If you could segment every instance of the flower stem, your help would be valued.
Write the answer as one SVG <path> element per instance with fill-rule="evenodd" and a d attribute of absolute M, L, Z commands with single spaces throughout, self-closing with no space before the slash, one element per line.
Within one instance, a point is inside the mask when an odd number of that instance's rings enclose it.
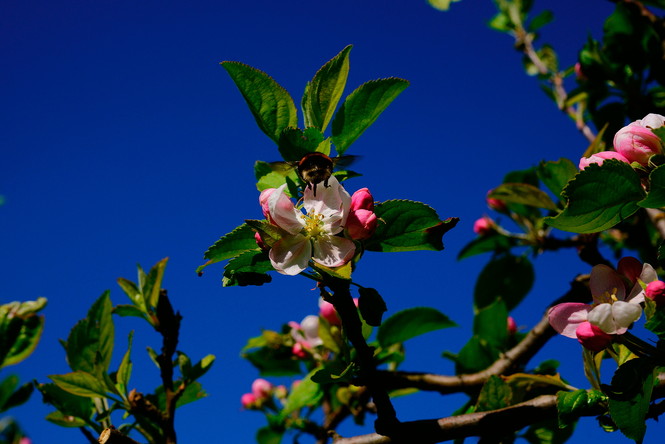
<path fill-rule="evenodd" d="M 373 356 L 373 349 L 369 347 L 362 334 L 362 324 L 350 291 L 350 282 L 335 278 L 326 278 L 324 284 L 332 290 L 331 302 L 341 318 L 344 332 L 356 351 L 359 368 L 359 375 L 361 383 L 367 387 L 377 409 L 377 419 L 375 423 L 375 429 L 377 433 L 393 438 L 398 436 L 400 422 L 386 390 L 380 382 L 376 369 L 376 365 Z"/>

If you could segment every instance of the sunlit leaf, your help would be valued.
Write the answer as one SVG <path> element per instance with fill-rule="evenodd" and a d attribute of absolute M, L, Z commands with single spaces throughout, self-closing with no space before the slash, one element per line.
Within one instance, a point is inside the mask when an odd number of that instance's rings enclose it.
<path fill-rule="evenodd" d="M 210 247 L 204 254 L 204 258 L 209 260 L 205 263 L 197 268 L 197 273 L 201 273 L 204 268 L 211 264 L 235 257 L 248 250 L 259 250 L 255 238 L 255 231 L 246 223 L 244 223 L 222 237 Z"/>
<path fill-rule="evenodd" d="M 352 45 L 348 45 L 338 54 L 317 71 L 311 82 L 307 84 L 302 100 L 301 106 L 303 110 L 304 118 L 306 127 L 316 127 L 322 132 L 325 130 L 333 115 L 339 100 L 344 90 L 349 70 L 349 55 Z"/>
<path fill-rule="evenodd" d="M 77 371 L 75 372 L 58 375 L 49 375 L 49 378 L 61 389 L 78 396 L 93 398 L 98 397 L 107 397 L 107 391 L 103 382 L 91 374 L 83 371 Z"/>
<path fill-rule="evenodd" d="M 266 252 L 260 251 L 246 251 L 228 262 L 225 266 L 223 280 L 223 287 L 233 286 L 262 285 L 271 281 L 272 277 L 266 273 L 274 270 Z"/>
<path fill-rule="evenodd" d="M 319 370 L 314 370 L 300 381 L 298 385 L 293 388 L 289 394 L 284 407 L 281 413 L 284 416 L 289 415 L 299 409 L 306 407 L 311 407 L 317 405 L 324 393 L 320 385 L 313 381 L 312 380 L 312 375 Z"/>
<path fill-rule="evenodd" d="M 365 249 L 370 251 L 393 252 L 424 250 L 443 250 L 442 236 L 455 226 L 458 222 L 458 218 L 451 218 L 441 221 L 435 210 L 429 206 L 420 202 L 404 200 L 388 200 L 375 205 L 375 213 L 379 221 L 375 234 L 365 243 Z"/>
<path fill-rule="evenodd" d="M 409 84 L 407 80 L 396 78 L 387 78 L 364 83 L 348 96 L 334 117 L 332 125 L 332 139 L 338 154 L 343 154 L 346 150 L 378 117 L 387 107 Z"/>
<path fill-rule="evenodd" d="M 556 210 L 557 208 L 548 195 L 538 188 L 532 185 L 523 183 L 503 183 L 491 191 L 487 197 L 492 198 L 499 199 L 507 203 L 514 203 L 526 205 L 549 210 Z"/>
<path fill-rule="evenodd" d="M 227 71 L 240 91 L 249 107 L 260 129 L 273 140 L 277 143 L 283 130 L 288 127 L 297 127 L 297 111 L 294 103 L 288 92 L 264 72 L 244 64 L 237 62 L 227 61 L 220 63 Z"/>
<path fill-rule="evenodd" d="M 566 187 L 563 192 L 568 201 L 564 210 L 556 216 L 545 219 L 546 223 L 553 227 L 566 231 L 581 233 L 592 233 L 602 231 L 610 228 L 634 214 L 638 208 L 637 202 L 643 199 L 644 193 L 638 176 L 632 168 L 626 163 L 611 159 L 606 161 L 601 165 L 591 164 L 578 174 Z"/>

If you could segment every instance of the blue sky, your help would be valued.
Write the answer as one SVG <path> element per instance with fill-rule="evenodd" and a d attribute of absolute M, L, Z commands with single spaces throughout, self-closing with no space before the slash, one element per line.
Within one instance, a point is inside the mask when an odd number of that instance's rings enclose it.
<path fill-rule="evenodd" d="M 407 342 L 406 370 L 452 374 L 452 363 L 440 357 L 444 350 L 458 351 L 470 334 L 471 300 L 475 279 L 488 257 L 456 261 L 458 251 L 473 238 L 472 221 L 488 212 L 484 199 L 486 191 L 500 183 L 505 172 L 564 157 L 578 159 L 588 143 L 524 73 L 510 38 L 490 30 L 486 24 L 493 14 L 492 2 L 463 0 L 445 14 L 430 8 L 424 0 L 377 2 L 363 0 L 255 2 L 172 1 L 5 1 L 0 4 L 0 90 L 3 105 L 0 109 L 0 193 L 6 200 L 0 208 L 0 302 L 48 297 L 46 330 L 37 351 L 25 362 L 2 373 L 17 372 L 23 381 L 69 371 L 59 341 L 104 290 L 110 289 L 114 304 L 127 302 L 114 281 L 120 276 L 136 280 L 136 262 L 147 268 L 163 257 L 170 257 L 164 285 L 184 317 L 180 348 L 194 359 L 215 353 L 218 361 L 202 382 L 210 397 L 177 411 L 180 443 L 199 442 L 221 434 L 226 442 L 249 443 L 264 421 L 260 413 L 241 411 L 239 400 L 258 373 L 238 355 L 247 338 L 317 311 L 317 296 L 308 280 L 275 275 L 272 284 L 257 288 L 221 288 L 221 266 L 209 267 L 201 278 L 194 272 L 208 246 L 246 219 L 261 217 L 252 169 L 254 160 L 279 160 L 275 145 L 260 131 L 219 61 L 238 60 L 270 73 L 299 102 L 304 86 L 319 67 L 348 44 L 353 44 L 347 94 L 366 80 L 397 75 L 412 83 L 347 153 L 363 155 L 356 168 L 364 175 L 347 183 L 348 190 L 369 187 L 377 200 L 407 198 L 432 204 L 441 217 L 460 216 L 459 226 L 445 236 L 446 251 L 399 254 L 366 254 L 356 275 L 357 282 L 379 289 L 391 312 L 418 305 L 436 306 L 461 326 Z M 579 47 L 589 34 L 599 37 L 604 17 L 613 9 L 610 1 L 540 2 L 537 6 L 553 8 L 557 20 L 543 32 L 543 40 L 555 45 L 564 66 L 573 65 Z M 537 283 L 526 301 L 512 314 L 523 329 L 531 328 L 549 302 L 564 293 L 574 275 L 590 271 L 571 251 L 537 259 Z M 116 361 L 122 356 L 128 332 L 136 328 L 133 386 L 148 391 L 157 385 L 157 373 L 144 352 L 146 346 L 158 347 L 158 337 L 133 318 L 116 318 Z M 51 409 L 35 397 L 13 413 L 37 444 L 83 442 L 80 432 L 51 425 L 42 419 Z M 396 400 L 398 415 L 403 420 L 448 416 L 465 398 L 423 394 Z M 562 360 L 562 371 L 574 386 L 586 387 L 578 343 L 557 337 L 532 362 L 553 357 Z M 626 442 L 618 433 L 607 435 L 586 418 L 574 443 L 586 439 Z M 346 425 L 341 434 L 352 435 L 361 431 Z M 650 421 L 647 442 L 659 426 Z"/>

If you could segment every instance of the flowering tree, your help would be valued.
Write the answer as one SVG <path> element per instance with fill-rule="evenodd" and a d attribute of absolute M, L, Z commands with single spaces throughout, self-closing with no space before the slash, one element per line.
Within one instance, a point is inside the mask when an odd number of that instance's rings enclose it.
<path fill-rule="evenodd" d="M 224 261 L 223 286 L 262 286 L 278 279 L 308 279 L 316 286 L 318 311 L 298 322 L 288 321 L 249 339 L 242 353 L 259 374 L 239 401 L 244 408 L 265 414 L 266 425 L 257 431 L 257 442 L 269 444 L 307 436 L 319 443 L 439 442 L 477 435 L 495 442 L 512 442 L 519 436 L 533 443 L 565 442 L 581 417 L 594 416 L 606 431 L 619 431 L 629 440 L 643 442 L 649 420 L 662 416 L 665 393 L 665 282 L 658 280 L 664 264 L 665 208 L 665 21 L 651 10 L 665 5 L 662 0 L 620 0 L 607 20 L 602 41 L 587 40 L 574 67 L 560 69 L 553 46 L 537 45 L 539 29 L 552 21 L 549 11 L 533 17 L 528 0 L 496 0 L 497 13 L 489 25 L 513 38 L 524 59 L 525 67 L 590 144 L 578 159 L 546 160 L 534 167 L 512 172 L 484 197 L 495 216 L 482 216 L 472 226 L 478 237 L 458 252 L 461 259 L 484 253 L 491 257 L 480 273 L 471 300 L 474 313 L 473 334 L 459 351 L 446 356 L 455 362 L 455 376 L 401 370 L 407 340 L 456 325 L 443 313 L 432 307 L 416 307 L 392 313 L 377 288 L 364 287 L 353 272 L 373 258 L 365 252 L 390 253 L 443 249 L 443 236 L 457 225 L 457 217 L 441 218 L 431 206 L 402 196 L 375 203 L 371 183 L 349 184 L 361 174 L 350 169 L 355 157 L 347 151 L 409 84 L 405 79 L 389 78 L 368 81 L 344 97 L 351 49 L 349 45 L 318 70 L 303 90 L 300 118 L 293 97 L 266 73 L 236 61 L 221 63 L 245 100 L 260 130 L 275 144 L 280 161 L 256 161 L 254 168 L 261 221 L 238 216 L 238 225 L 209 247 L 197 272 Z M 54 410 L 46 419 L 65 427 L 79 427 L 89 442 L 176 443 L 175 416 L 178 408 L 205 395 L 199 380 L 215 361 L 211 354 L 194 363 L 178 346 L 182 318 L 161 286 L 167 260 L 160 261 L 146 273 L 139 266 L 137 283 L 121 278 L 117 282 L 131 303 L 113 306 L 108 292 L 103 293 L 63 343 L 70 371 L 34 385 Z M 543 308 L 542 316 L 528 333 L 518 332 L 510 313 L 527 295 L 535 279 L 530 258 L 567 248 L 575 249 L 588 268 L 587 275 L 556 277 L 571 281 L 570 291 Z M 114 315 L 134 318 L 161 336 L 160 350 L 147 349 L 158 370 L 159 387 L 151 391 L 131 389 L 133 333 L 117 368 L 110 368 L 114 342 Z M 0 306 L 2 340 L 1 366 L 14 364 L 27 357 L 38 341 L 43 322 L 37 314 L 45 300 Z M 453 417 L 403 423 L 390 398 L 420 390 L 469 395 Z M 589 387 L 571 387 L 552 360 L 532 367 L 529 360 L 556 334 L 579 341 Z M 2 381 L 1 411 L 25 401 L 33 388 L 10 376 Z M 375 433 L 343 438 L 335 430 L 348 418 L 360 423 L 373 418 Z M 26 438 L 14 425 L 0 439 L 14 443 Z M 289 387 L 272 383 L 269 377 L 289 375 L 297 378 Z M 600 370 L 614 361 L 611 380 L 604 380 Z M 451 1 L 429 0 L 436 9 L 449 9 Z"/>

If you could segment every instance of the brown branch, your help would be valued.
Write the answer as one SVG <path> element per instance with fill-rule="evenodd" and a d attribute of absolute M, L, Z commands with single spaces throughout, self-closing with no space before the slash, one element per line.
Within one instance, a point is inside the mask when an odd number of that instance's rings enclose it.
<path fill-rule="evenodd" d="M 444 394 L 463 392 L 471 390 L 477 390 L 493 375 L 504 375 L 517 366 L 526 364 L 544 345 L 548 340 L 555 336 L 555 331 L 550 327 L 547 312 L 541 319 L 517 345 L 503 354 L 500 358 L 487 368 L 477 373 L 452 376 L 413 372 L 389 371 L 378 371 L 377 374 L 388 389 L 411 388 L 428 391 L 435 391 Z M 591 298 L 587 285 L 589 275 L 579 275 L 571 284 L 570 290 L 551 305 L 565 302 L 589 302 Z"/>
<path fill-rule="evenodd" d="M 491 411 L 474 413 L 431 420 L 414 421 L 402 423 L 402 427 L 409 437 L 409 442 L 425 443 L 433 443 L 471 436 L 487 436 L 498 437 L 504 434 L 519 430 L 533 423 L 547 419 L 556 417 L 556 395 L 543 395 L 536 398 L 505 408 Z M 341 438 L 334 440 L 334 444 L 380 444 L 400 442 L 392 440 L 388 437 L 375 434 L 369 434 L 348 438 Z"/>

